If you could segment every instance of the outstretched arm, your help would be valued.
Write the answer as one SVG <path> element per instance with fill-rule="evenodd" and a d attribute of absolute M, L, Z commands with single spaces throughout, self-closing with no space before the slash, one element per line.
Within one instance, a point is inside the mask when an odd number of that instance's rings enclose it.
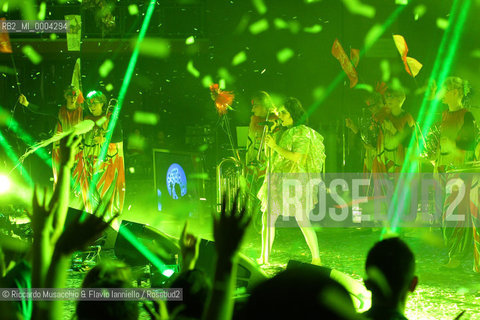
<path fill-rule="evenodd" d="M 239 192 L 238 190 L 231 209 L 226 210 L 226 199 L 225 195 L 223 196 L 222 207 L 220 217 L 214 219 L 214 236 L 216 244 L 217 256 L 217 261 L 212 293 L 207 305 L 203 318 L 210 320 L 231 319 L 233 311 L 233 300 L 234 282 L 236 278 L 236 261 L 237 253 L 246 230 L 251 220 L 246 211 L 245 203 L 238 209 Z"/>

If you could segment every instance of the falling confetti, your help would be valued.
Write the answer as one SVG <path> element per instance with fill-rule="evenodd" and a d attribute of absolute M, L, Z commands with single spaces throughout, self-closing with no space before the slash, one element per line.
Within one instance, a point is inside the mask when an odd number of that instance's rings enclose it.
<path fill-rule="evenodd" d="M 202 83 L 203 87 L 209 88 L 208 87 L 213 84 L 213 80 L 211 76 L 209 75 L 207 75 L 202 78 Z"/>
<path fill-rule="evenodd" d="M 375 24 L 368 32 L 364 40 L 365 45 L 367 48 L 373 45 L 383 33 L 384 29 L 381 24 Z"/>
<path fill-rule="evenodd" d="M 110 92 L 111 91 L 113 90 L 113 85 L 110 83 L 105 86 L 106 91 Z"/>
<path fill-rule="evenodd" d="M 144 124 L 151 125 L 155 125 L 158 123 L 159 117 L 157 114 L 147 112 L 139 111 L 135 111 L 134 116 L 133 118 L 134 122 Z"/>
<path fill-rule="evenodd" d="M 267 12 L 267 8 L 263 1 L 264 0 L 252 0 L 253 4 L 258 12 L 258 13 L 262 15 L 266 13 Z"/>
<path fill-rule="evenodd" d="M 128 6 L 128 10 L 130 15 L 137 15 L 139 12 L 137 5 L 133 4 L 132 4 Z"/>
<path fill-rule="evenodd" d="M 226 68 L 219 68 L 218 71 L 218 76 L 221 78 L 226 79 L 224 80 L 230 83 L 236 82 L 235 81 L 235 79 Z"/>
<path fill-rule="evenodd" d="M 187 38 L 185 42 L 188 46 L 189 45 L 196 43 L 195 42 L 194 36 L 191 36 Z"/>
<path fill-rule="evenodd" d="M 275 28 L 280 29 L 287 29 L 289 27 L 287 22 L 280 18 L 275 18 L 274 21 Z"/>
<path fill-rule="evenodd" d="M 187 65 L 187 71 L 191 74 L 196 78 L 198 78 L 200 76 L 200 72 L 194 67 L 193 62 L 194 61 L 190 60 Z"/>
<path fill-rule="evenodd" d="M 355 87 L 355 89 L 365 90 L 365 91 L 369 92 L 373 92 L 373 87 L 371 85 L 362 83 L 361 84 L 357 84 Z"/>
<path fill-rule="evenodd" d="M 363 3 L 359 0 L 343 0 L 343 2 L 349 11 L 350 13 L 359 15 L 364 16 L 368 18 L 373 18 L 375 15 L 376 11 L 374 7 Z"/>
<path fill-rule="evenodd" d="M 421 4 L 419 5 L 417 5 L 414 9 L 414 17 L 415 21 L 419 20 L 426 12 L 427 11 L 427 7 L 425 5 Z"/>
<path fill-rule="evenodd" d="M 143 55 L 161 58 L 167 58 L 170 54 L 170 44 L 168 40 L 155 38 L 145 38 L 140 45 L 139 53 Z M 136 39 L 133 39 L 131 43 L 133 49 L 136 44 Z"/>
<path fill-rule="evenodd" d="M 390 64 L 388 60 L 384 59 L 380 62 L 380 68 L 382 72 L 382 81 L 384 82 L 388 82 L 390 78 L 391 74 L 390 68 Z"/>
<path fill-rule="evenodd" d="M 54 33 L 52 33 L 51 35 L 50 33 L 50 38 L 52 41 L 56 40 L 58 36 Z"/>
<path fill-rule="evenodd" d="M 22 51 L 29 59 L 32 63 L 36 65 L 40 63 L 42 60 L 42 56 L 37 53 L 33 48 L 33 47 L 29 45 L 25 45 L 27 46 L 22 47 Z"/>
<path fill-rule="evenodd" d="M 114 66 L 114 64 L 110 59 L 106 59 L 108 60 L 105 60 L 101 66 L 100 65 L 99 72 L 100 76 L 103 78 L 107 77 L 109 73 L 110 73 Z"/>
<path fill-rule="evenodd" d="M 396 46 L 404 63 L 405 68 L 407 72 L 408 73 L 413 77 L 415 77 L 419 72 L 423 66 L 422 64 L 415 59 L 407 56 L 408 52 L 408 47 L 406 42 L 403 36 L 399 35 L 393 35 L 393 38 Z"/>
<path fill-rule="evenodd" d="M 447 20 L 443 18 L 437 18 L 436 23 L 437 27 L 444 30 L 447 29 L 447 28 L 449 24 L 448 20 Z"/>
<path fill-rule="evenodd" d="M 325 92 L 325 88 L 323 86 L 319 86 L 313 89 L 315 90 L 312 91 L 312 95 L 315 100 L 319 100 L 323 97 Z"/>
<path fill-rule="evenodd" d="M 46 8 L 46 4 L 47 3 L 43 2 L 40 5 L 38 15 L 37 14 L 38 20 L 44 20 L 45 18 Z"/>
<path fill-rule="evenodd" d="M 318 33 L 322 31 L 323 27 L 320 25 L 316 24 L 310 27 L 305 27 L 303 30 L 304 32 L 309 33 Z"/>
<path fill-rule="evenodd" d="M 223 90 L 224 89 L 226 88 L 226 83 L 225 78 L 224 80 L 223 78 L 219 80 L 219 88 Z"/>
<path fill-rule="evenodd" d="M 297 21 L 290 21 L 288 24 L 290 30 L 293 34 L 297 34 L 300 31 L 301 27 L 299 22 Z"/>
<path fill-rule="evenodd" d="M 234 56 L 232 60 L 232 65 L 235 66 L 236 66 L 246 61 L 247 60 L 247 56 L 245 52 L 246 51 L 241 51 Z"/>
<path fill-rule="evenodd" d="M 268 21 L 266 19 L 262 19 L 258 21 L 251 24 L 249 28 L 250 32 L 255 35 L 260 33 L 266 31 L 269 27 Z"/>
<path fill-rule="evenodd" d="M 294 51 L 292 49 L 288 48 L 285 48 L 277 52 L 277 59 L 280 63 L 284 63 L 291 59 L 294 55 Z"/>
<path fill-rule="evenodd" d="M 2 10 L 4 12 L 8 12 L 9 3 L 10 2 L 6 1 L 3 3 Z"/>

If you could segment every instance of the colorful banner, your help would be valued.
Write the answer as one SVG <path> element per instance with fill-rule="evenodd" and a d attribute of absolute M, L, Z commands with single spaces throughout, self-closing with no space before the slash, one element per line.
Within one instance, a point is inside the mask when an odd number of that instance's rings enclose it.
<path fill-rule="evenodd" d="M 399 35 L 393 35 L 393 39 L 397 49 L 399 52 L 407 72 L 409 74 L 413 77 L 415 77 L 419 72 L 423 66 L 420 62 L 413 58 L 407 56 L 408 52 L 408 47 L 406 43 L 406 41 L 403 36 Z"/>
<path fill-rule="evenodd" d="M 347 75 L 350 81 L 350 88 L 353 88 L 358 82 L 358 76 L 357 72 L 353 63 L 358 64 L 358 50 L 352 49 L 350 53 L 352 58 L 352 62 L 346 54 L 343 48 L 336 38 L 332 47 L 332 54 L 340 63 L 342 68 Z"/>

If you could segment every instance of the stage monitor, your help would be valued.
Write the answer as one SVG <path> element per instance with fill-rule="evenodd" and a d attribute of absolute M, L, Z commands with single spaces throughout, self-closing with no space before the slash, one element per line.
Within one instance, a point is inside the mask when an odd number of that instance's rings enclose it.
<path fill-rule="evenodd" d="M 203 172 L 203 161 L 200 155 L 194 153 L 180 152 L 163 149 L 153 149 L 154 178 L 154 183 L 157 202 L 157 208 L 160 213 L 171 214 L 181 217 L 193 216 L 199 208 L 199 201 L 205 200 L 204 195 L 205 174 Z"/>

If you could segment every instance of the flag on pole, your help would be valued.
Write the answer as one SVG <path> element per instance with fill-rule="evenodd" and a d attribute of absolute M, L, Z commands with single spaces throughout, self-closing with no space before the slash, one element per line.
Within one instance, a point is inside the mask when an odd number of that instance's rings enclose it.
<path fill-rule="evenodd" d="M 353 88 L 358 82 L 358 76 L 357 72 L 355 68 L 358 64 L 359 58 L 359 51 L 356 49 L 351 49 L 350 53 L 351 61 L 346 54 L 343 48 L 338 39 L 335 39 L 332 48 L 332 55 L 339 61 L 342 68 L 347 75 L 350 81 L 350 88 Z"/>
<path fill-rule="evenodd" d="M 397 49 L 399 52 L 405 67 L 405 71 L 413 77 L 417 77 L 416 76 L 419 72 L 423 66 L 420 62 L 413 58 L 407 56 L 408 52 L 408 47 L 406 41 L 403 36 L 399 35 L 393 35 L 393 39 Z"/>
<path fill-rule="evenodd" d="M 0 28 L 0 52 L 7 53 L 12 53 L 12 50 L 10 41 L 9 37 L 8 32 L 4 31 Z M 5 18 L 0 18 L 0 22 L 3 21 L 5 21 Z"/>

